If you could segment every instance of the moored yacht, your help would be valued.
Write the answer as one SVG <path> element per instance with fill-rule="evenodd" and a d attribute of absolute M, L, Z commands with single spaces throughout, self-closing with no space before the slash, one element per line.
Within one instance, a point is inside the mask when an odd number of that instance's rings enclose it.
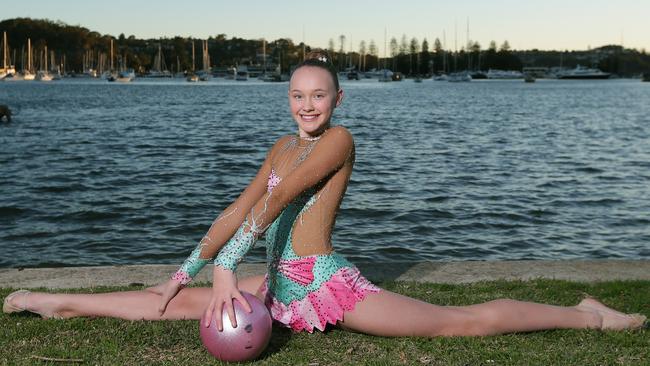
<path fill-rule="evenodd" d="M 579 65 L 577 65 L 575 69 L 563 70 L 559 71 L 556 75 L 558 79 L 607 79 L 612 75 L 609 73 L 605 73 L 598 69 L 589 68 Z"/>
<path fill-rule="evenodd" d="M 457 72 L 453 73 L 450 73 L 448 76 L 447 81 L 452 82 L 468 82 L 472 81 L 472 79 L 471 75 L 467 72 Z"/>

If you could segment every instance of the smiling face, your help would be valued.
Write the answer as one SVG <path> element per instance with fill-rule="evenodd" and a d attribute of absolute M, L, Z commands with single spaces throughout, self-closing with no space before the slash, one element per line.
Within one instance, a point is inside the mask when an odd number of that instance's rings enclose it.
<path fill-rule="evenodd" d="M 319 135 L 329 127 L 332 114 L 335 108 L 340 105 L 343 95 L 343 90 L 336 90 L 332 77 L 327 70 L 320 67 L 312 66 L 304 66 L 295 70 L 291 78 L 289 89 L 289 102 L 291 113 L 299 128 L 299 133 L 301 137 L 314 137 Z"/>

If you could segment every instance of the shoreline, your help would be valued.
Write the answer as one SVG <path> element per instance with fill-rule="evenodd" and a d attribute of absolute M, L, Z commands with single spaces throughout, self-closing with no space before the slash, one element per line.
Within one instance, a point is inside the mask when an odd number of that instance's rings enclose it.
<path fill-rule="evenodd" d="M 356 264 L 364 275 L 373 282 L 390 281 L 407 281 L 455 284 L 499 280 L 528 280 L 542 278 L 564 280 L 579 282 L 594 282 L 624 280 L 650 280 L 650 260 L 565 260 L 551 261 L 539 260 L 523 261 L 512 261 L 421 262 L 361 263 Z M 42 287 L 50 289 L 87 288 L 106 286 L 155 285 L 168 278 L 177 269 L 179 265 L 120 265 L 112 266 L 42 268 L 0 268 L 0 288 L 37 288 Z M 244 263 L 239 266 L 237 273 L 239 277 L 264 274 L 266 269 L 266 264 L 248 264 Z M 202 283 L 210 282 L 211 273 L 207 267 L 195 278 L 195 282 Z"/>

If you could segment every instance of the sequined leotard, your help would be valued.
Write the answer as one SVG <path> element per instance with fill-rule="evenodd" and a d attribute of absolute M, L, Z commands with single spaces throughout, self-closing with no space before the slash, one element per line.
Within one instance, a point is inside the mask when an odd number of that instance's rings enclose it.
<path fill-rule="evenodd" d="M 261 234 L 266 233 L 268 270 L 262 291 L 266 296 L 266 302 L 274 319 L 296 331 L 317 329 L 323 330 L 328 323 L 334 324 L 343 318 L 344 312 L 352 310 L 357 302 L 365 298 L 366 293 L 381 291 L 361 275 L 356 267 L 333 251 L 330 239 L 336 213 L 346 188 L 354 160 L 354 146 L 349 132 L 340 126 L 328 130 L 317 139 L 302 139 L 296 136 L 285 136 L 272 148 L 257 176 L 240 197 L 217 218 L 204 238 L 172 278 L 187 283 L 218 252 L 214 264 L 233 271 Z"/>
<path fill-rule="evenodd" d="M 312 332 L 314 328 L 323 331 L 327 323 L 334 324 L 343 319 L 343 313 L 354 309 L 356 302 L 365 298 L 366 292 L 379 292 L 378 288 L 361 275 L 357 268 L 337 253 L 303 256 L 298 256 L 293 249 L 292 236 L 294 223 L 314 204 L 317 196 L 312 191 L 308 191 L 287 206 L 266 232 L 268 269 L 263 290 L 266 295 L 266 302 L 274 319 L 290 327 L 296 331 L 306 330 Z M 269 191 L 281 180 L 273 172 L 269 179 Z"/>

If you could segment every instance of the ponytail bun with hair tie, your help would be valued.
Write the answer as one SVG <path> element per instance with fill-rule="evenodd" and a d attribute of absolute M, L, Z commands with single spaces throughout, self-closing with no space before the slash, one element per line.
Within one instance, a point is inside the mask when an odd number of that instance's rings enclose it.
<path fill-rule="evenodd" d="M 324 63 L 331 64 L 331 59 L 329 55 L 326 51 L 320 49 L 316 49 L 311 51 L 306 55 L 305 60 L 316 60 Z"/>
<path fill-rule="evenodd" d="M 328 71 L 334 82 L 334 85 L 337 91 L 341 89 L 340 88 L 338 78 L 337 71 L 332 62 L 332 60 L 327 51 L 320 49 L 315 49 L 306 54 L 304 61 L 299 64 L 294 71 L 302 67 L 307 66 L 318 67 Z"/>

